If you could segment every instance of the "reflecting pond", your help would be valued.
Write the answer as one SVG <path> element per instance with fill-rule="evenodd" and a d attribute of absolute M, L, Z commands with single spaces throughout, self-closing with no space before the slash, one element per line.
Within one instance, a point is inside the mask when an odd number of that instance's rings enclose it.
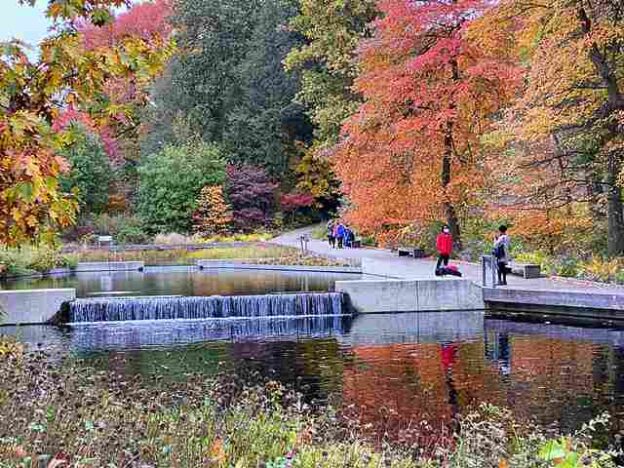
<path fill-rule="evenodd" d="M 388 314 L 292 318 L 243 318 L 197 321 L 125 322 L 77 326 L 62 329 L 44 326 L 16 328 L 4 327 L 1 332 L 15 333 L 28 343 L 67 350 L 87 359 L 97 367 L 128 375 L 157 373 L 165 378 L 182 378 L 186 372 L 200 372 L 211 375 L 224 371 L 239 372 L 253 370 L 292 386 L 304 393 L 309 401 L 331 402 L 359 416 L 375 435 L 386 434 L 400 439 L 416 423 L 432 435 L 445 433 L 457 414 L 463 414 L 483 402 L 510 407 L 521 418 L 534 418 L 542 424 L 559 424 L 565 429 L 573 429 L 604 411 L 609 411 L 621 428 L 624 411 L 624 330 L 502 320 L 476 312 Z"/>

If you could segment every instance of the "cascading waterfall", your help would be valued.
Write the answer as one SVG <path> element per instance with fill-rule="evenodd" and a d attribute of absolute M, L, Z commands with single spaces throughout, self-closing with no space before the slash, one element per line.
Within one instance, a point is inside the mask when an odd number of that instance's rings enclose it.
<path fill-rule="evenodd" d="M 325 315 L 323 316 L 284 317 L 236 318 L 201 320 L 188 320 L 84 323 L 73 325 L 70 342 L 73 349 L 81 351 L 142 349 L 152 347 L 176 346 L 209 341 L 260 341 L 341 336 L 349 330 L 352 318 L 346 315 Z"/>
<path fill-rule="evenodd" d="M 199 319 L 239 317 L 309 316 L 314 315 L 343 315 L 343 297 L 341 293 L 299 293 L 294 294 L 233 296 L 183 297 L 168 296 L 116 297 L 85 299 L 78 299 L 67 304 L 67 311 L 63 321 L 74 323 L 144 320 Z"/>

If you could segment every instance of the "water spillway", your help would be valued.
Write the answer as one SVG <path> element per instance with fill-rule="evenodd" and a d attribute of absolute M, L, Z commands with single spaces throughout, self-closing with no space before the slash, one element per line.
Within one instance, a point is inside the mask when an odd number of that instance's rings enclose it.
<path fill-rule="evenodd" d="M 299 293 L 297 294 L 282 294 L 231 296 L 206 296 L 184 297 L 171 296 L 113 297 L 86 299 L 80 299 L 67 303 L 58 321 L 74 323 L 95 322 L 109 322 L 143 320 L 200 319 L 238 317 L 308 316 L 317 315 L 343 315 L 343 295 L 339 293 Z"/>
<path fill-rule="evenodd" d="M 241 342 L 256 341 L 260 342 L 335 337 L 339 337 L 347 333 L 353 319 L 348 315 L 324 315 L 319 316 L 239 318 L 241 317 L 201 320 L 188 320 L 116 322 L 79 323 L 72 326 L 69 342 L 72 349 L 79 351 L 126 350 L 168 347 L 215 341 L 224 341 Z"/>

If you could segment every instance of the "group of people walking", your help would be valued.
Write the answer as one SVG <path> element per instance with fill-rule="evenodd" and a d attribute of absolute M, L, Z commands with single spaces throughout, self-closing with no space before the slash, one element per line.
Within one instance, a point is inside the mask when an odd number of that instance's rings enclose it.
<path fill-rule="evenodd" d="M 330 247 L 339 249 L 346 248 L 350 248 L 354 247 L 355 236 L 355 232 L 346 225 L 339 221 L 337 222 L 332 220 L 327 223 L 327 237 Z"/>
<path fill-rule="evenodd" d="M 495 259 L 497 272 L 498 285 L 507 285 L 507 275 L 509 271 L 508 265 L 511 260 L 510 251 L 511 244 L 510 239 L 507 233 L 507 228 L 504 224 L 499 227 L 494 240 L 492 255 Z M 438 258 L 435 271 L 436 276 L 452 275 L 457 276 L 462 276 L 455 265 L 449 265 L 449 260 L 452 253 L 454 241 L 448 225 L 444 225 L 441 232 L 436 239 L 436 248 L 438 252 Z"/>

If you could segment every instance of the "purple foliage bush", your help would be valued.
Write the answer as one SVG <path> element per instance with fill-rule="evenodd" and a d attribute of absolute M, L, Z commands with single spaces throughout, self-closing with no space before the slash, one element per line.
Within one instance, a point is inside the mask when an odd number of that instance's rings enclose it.
<path fill-rule="evenodd" d="M 231 164 L 227 169 L 227 181 L 226 185 L 227 195 L 233 211 L 233 224 L 237 230 L 250 231 L 256 228 L 270 225 L 276 209 L 276 193 L 277 185 L 270 178 L 267 172 L 262 168 L 249 165 L 236 166 Z"/>

